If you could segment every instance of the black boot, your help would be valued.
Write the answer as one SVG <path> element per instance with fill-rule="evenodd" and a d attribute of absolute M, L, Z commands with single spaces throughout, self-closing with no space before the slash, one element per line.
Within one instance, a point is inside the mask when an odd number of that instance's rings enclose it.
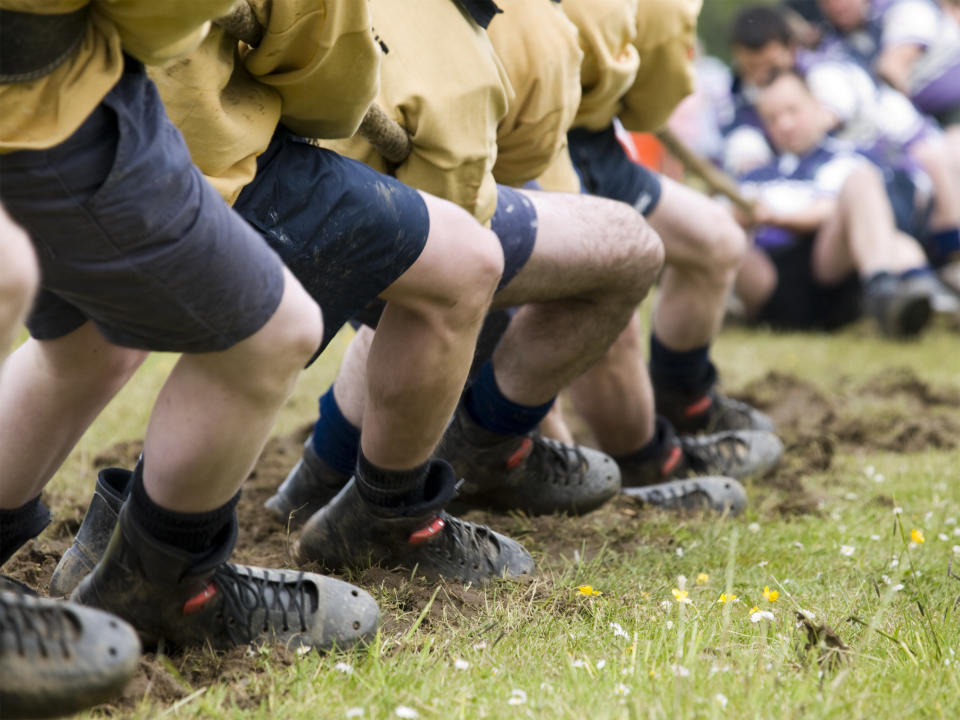
<path fill-rule="evenodd" d="M 306 440 L 302 457 L 290 472 L 275 494 L 266 501 L 265 508 L 279 521 L 285 524 L 289 523 L 291 529 L 299 528 L 316 512 L 336 496 L 349 480 L 351 476 L 341 474 L 332 468 L 318 456 L 313 446 L 312 435 Z"/>
<path fill-rule="evenodd" d="M 52 597 L 67 597 L 84 577 L 88 575 L 105 552 L 116 523 L 121 508 L 130 490 L 133 472 L 120 468 L 110 468 L 98 472 L 95 492 L 73 543 L 60 560 L 51 578 L 49 592 Z"/>
<path fill-rule="evenodd" d="M 126 623 L 106 613 L 71 603 L 27 596 L 20 593 L 0 591 L 0 715 L 6 718 L 49 718 L 74 713 L 110 700 L 119 693 L 137 670 L 141 648 L 135 631 Z"/>
<path fill-rule="evenodd" d="M 518 510 L 534 515 L 557 513 L 584 514 L 597 508 L 615 496 L 620 488 L 620 473 L 613 459 L 598 450 L 563 443 L 537 435 L 500 435 L 478 427 L 461 404 L 455 414 L 437 450 L 437 456 L 450 463 L 458 476 L 464 478 L 463 487 L 454 507 L 460 509 L 477 508 L 505 511 Z"/>
<path fill-rule="evenodd" d="M 138 631 L 145 645 L 151 646 L 162 639 L 174 646 L 183 647 L 209 643 L 213 648 L 223 649 L 248 643 L 277 642 L 291 646 L 307 646 L 319 649 L 343 648 L 372 637 L 378 626 L 378 607 L 369 594 L 344 582 L 310 573 L 248 567 L 227 562 L 236 540 L 236 518 L 224 528 L 210 550 L 196 555 L 158 542 L 134 523 L 129 506 L 124 507 L 103 558 L 72 594 L 72 600 L 107 610 L 129 621 Z"/>
<path fill-rule="evenodd" d="M 295 552 L 301 563 L 315 562 L 331 570 L 362 567 L 379 564 L 389 567 L 415 568 L 427 576 L 440 576 L 465 582 L 483 582 L 496 577 L 513 577 L 534 572 L 534 561 L 520 544 L 487 528 L 451 516 L 442 509 L 456 494 L 456 479 L 451 467 L 445 461 L 431 460 L 424 490 L 425 501 L 419 505 L 396 508 L 385 508 L 370 504 L 358 493 L 355 478 L 327 505 L 311 517 L 303 529 Z"/>

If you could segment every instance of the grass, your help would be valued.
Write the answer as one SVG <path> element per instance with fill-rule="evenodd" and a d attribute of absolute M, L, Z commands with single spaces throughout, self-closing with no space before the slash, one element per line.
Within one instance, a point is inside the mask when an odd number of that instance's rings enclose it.
<path fill-rule="evenodd" d="M 139 718 L 380 718 L 416 716 L 423 718 L 903 718 L 960 716 L 958 673 L 960 630 L 955 608 L 960 581 L 947 576 L 948 561 L 960 553 L 960 496 L 957 491 L 958 449 L 902 454 L 845 447 L 827 471 L 805 476 L 804 485 L 822 499 L 819 513 L 782 515 L 766 500 L 773 491 L 761 481 L 750 487 L 752 506 L 742 518 L 682 517 L 643 510 L 637 517 L 618 512 L 570 524 L 559 553 L 547 557 L 535 523 L 522 539 L 537 553 L 543 574 L 529 584 L 500 583 L 481 590 L 416 585 L 412 580 L 370 587 L 384 610 L 385 627 L 370 649 L 324 656 L 293 657 L 269 647 L 253 653 L 245 671 L 223 669 L 217 683 L 192 683 L 183 663 L 167 662 L 185 688 L 177 704 L 141 703 L 121 714 Z M 929 384 L 960 386 L 956 333 L 940 329 L 914 344 L 892 344 L 858 327 L 838 336 L 766 334 L 735 329 L 724 332 L 714 353 L 729 388 L 737 388 L 773 369 L 800 377 L 827 391 L 853 377 L 866 377 L 889 367 L 908 367 Z M 172 360 L 154 357 L 90 431 L 55 481 L 57 490 L 81 503 L 93 482 L 87 472 L 91 456 L 114 441 L 141 438 L 150 402 Z M 277 425 L 280 434 L 300 425 L 313 414 L 315 397 L 330 381 L 343 337 L 333 351 L 305 375 Z M 805 630 L 796 626 L 799 609 L 832 628 L 849 649 L 835 667 L 818 663 L 819 648 L 804 650 Z M 752 606 L 773 613 L 773 620 L 751 621 Z M 588 584 L 603 594 L 586 596 L 576 588 Z M 764 586 L 779 593 L 775 603 L 763 598 Z M 688 603 L 677 602 L 673 589 L 686 589 Z M 737 602 L 717 603 L 721 593 L 738 595 Z M 923 532 L 924 543 L 911 543 L 913 529 Z M 523 518 L 510 518 L 511 528 L 526 528 Z"/>

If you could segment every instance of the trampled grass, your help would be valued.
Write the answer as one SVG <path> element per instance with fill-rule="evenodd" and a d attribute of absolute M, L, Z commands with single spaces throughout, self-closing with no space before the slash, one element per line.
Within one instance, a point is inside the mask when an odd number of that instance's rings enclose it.
<path fill-rule="evenodd" d="M 433 586 L 406 581 L 366 584 L 381 603 L 385 627 L 372 647 L 347 653 L 298 656 L 275 649 L 252 650 L 244 671 L 225 664 L 214 683 L 191 681 L 190 662 L 215 663 L 210 657 L 165 660 L 181 690 L 175 704 L 150 700 L 115 707 L 111 714 L 143 718 L 477 718 L 899 718 L 960 716 L 958 595 L 960 580 L 947 576 L 951 557 L 960 561 L 960 449 L 930 448 L 906 454 L 844 444 L 837 447 L 829 467 L 802 472 L 806 504 L 786 510 L 775 477 L 751 484 L 751 507 L 742 518 L 727 519 L 620 510 L 560 527 L 560 537 L 544 542 L 536 524 L 517 517 L 505 520 L 537 554 L 543 574 L 527 584 L 499 583 L 485 589 Z M 909 368 L 922 382 L 960 389 L 957 333 L 940 329 L 914 344 L 890 343 L 856 327 L 840 336 L 779 335 L 730 330 L 718 342 L 716 356 L 728 387 L 735 390 L 773 370 L 807 380 L 826 394 L 894 367 Z M 155 358 L 106 412 L 56 479 L 55 491 L 82 504 L 91 486 L 90 457 L 113 442 L 141 438 L 149 403 L 171 359 Z M 305 375 L 278 425 L 280 434 L 311 419 L 317 392 L 325 388 L 336 363 L 333 353 Z M 810 628 L 821 628 L 825 646 L 806 647 L 809 634 L 796 613 L 805 615 Z M 848 649 L 830 653 L 834 636 Z"/>

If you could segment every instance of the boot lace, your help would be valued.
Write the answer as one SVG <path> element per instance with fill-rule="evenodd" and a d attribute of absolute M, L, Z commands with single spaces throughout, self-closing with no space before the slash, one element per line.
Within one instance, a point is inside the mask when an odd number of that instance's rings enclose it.
<path fill-rule="evenodd" d="M 223 595 L 223 609 L 228 635 L 235 644 L 247 644 L 260 634 L 282 629 L 285 634 L 293 627 L 304 633 L 308 630 L 307 618 L 308 592 L 303 571 L 298 573 L 295 580 L 273 579 L 267 569 L 247 568 L 241 573 L 233 563 L 227 563 L 215 573 L 214 582 Z M 262 612 L 262 619 L 257 619 L 258 611 Z"/>
<path fill-rule="evenodd" d="M 1 591 L 0 596 L 0 635 L 14 637 L 18 655 L 27 656 L 30 638 L 34 640 L 41 656 L 48 657 L 58 650 L 67 660 L 71 657 L 71 635 L 69 631 L 73 624 L 67 610 L 56 603 L 44 603 L 32 600 L 19 591 Z"/>
<path fill-rule="evenodd" d="M 586 477 L 587 460 L 578 446 L 548 440 L 539 436 L 532 437 L 534 444 L 526 465 L 533 477 L 542 478 L 555 485 L 569 486 L 582 484 Z"/>
<path fill-rule="evenodd" d="M 712 437 L 707 441 L 698 441 L 694 438 L 681 437 L 680 442 L 688 468 L 693 474 L 706 475 L 716 474 L 727 475 L 735 471 L 742 462 L 748 448 L 746 441 L 734 434 L 725 434 L 718 436 Z"/>
<path fill-rule="evenodd" d="M 448 559 L 456 562 L 465 567 L 469 562 L 472 566 L 475 571 L 480 571 L 481 562 L 485 564 L 487 570 L 497 570 L 496 558 L 500 549 L 494 533 L 486 526 L 471 523 L 443 513 L 442 517 L 445 524 L 441 534 L 444 540 L 443 546 Z"/>

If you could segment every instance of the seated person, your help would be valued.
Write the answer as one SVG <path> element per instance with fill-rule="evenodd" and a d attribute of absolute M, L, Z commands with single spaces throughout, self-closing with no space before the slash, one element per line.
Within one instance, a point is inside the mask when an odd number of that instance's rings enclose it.
<path fill-rule="evenodd" d="M 780 156 L 773 162 L 746 175 L 743 194 L 757 198 L 753 218 L 741 220 L 753 229 L 755 247 L 751 248 L 738 275 L 735 290 L 751 319 L 790 329 L 832 329 L 857 318 L 863 309 L 876 318 L 882 332 L 892 336 L 911 336 L 924 328 L 931 313 L 930 271 L 920 247 L 912 238 L 896 230 L 879 171 L 864 157 L 826 134 L 830 118 L 799 74 L 789 70 L 777 75 L 757 97 L 757 108 L 766 130 Z"/>
<path fill-rule="evenodd" d="M 873 73 L 909 97 L 920 111 L 933 116 L 945 127 L 960 124 L 960 26 L 942 11 L 937 0 L 818 0 L 829 29 L 826 44 L 840 45 Z"/>
<path fill-rule="evenodd" d="M 899 229 L 920 238 L 932 263 L 939 268 L 960 260 L 960 188 L 951 166 L 960 163 L 960 152 L 952 152 L 942 133 L 919 113 L 902 93 L 874 80 L 850 57 L 836 52 L 812 53 L 796 46 L 786 21 L 778 10 L 769 6 L 754 6 L 743 9 L 734 20 L 731 32 L 732 50 L 739 77 L 734 100 L 738 111 L 727 131 L 724 164 L 736 175 L 770 161 L 773 155 L 751 102 L 758 88 L 776 71 L 796 68 L 803 73 L 812 92 L 830 114 L 829 125 L 832 135 L 855 145 L 884 170 L 888 193 Z"/>

